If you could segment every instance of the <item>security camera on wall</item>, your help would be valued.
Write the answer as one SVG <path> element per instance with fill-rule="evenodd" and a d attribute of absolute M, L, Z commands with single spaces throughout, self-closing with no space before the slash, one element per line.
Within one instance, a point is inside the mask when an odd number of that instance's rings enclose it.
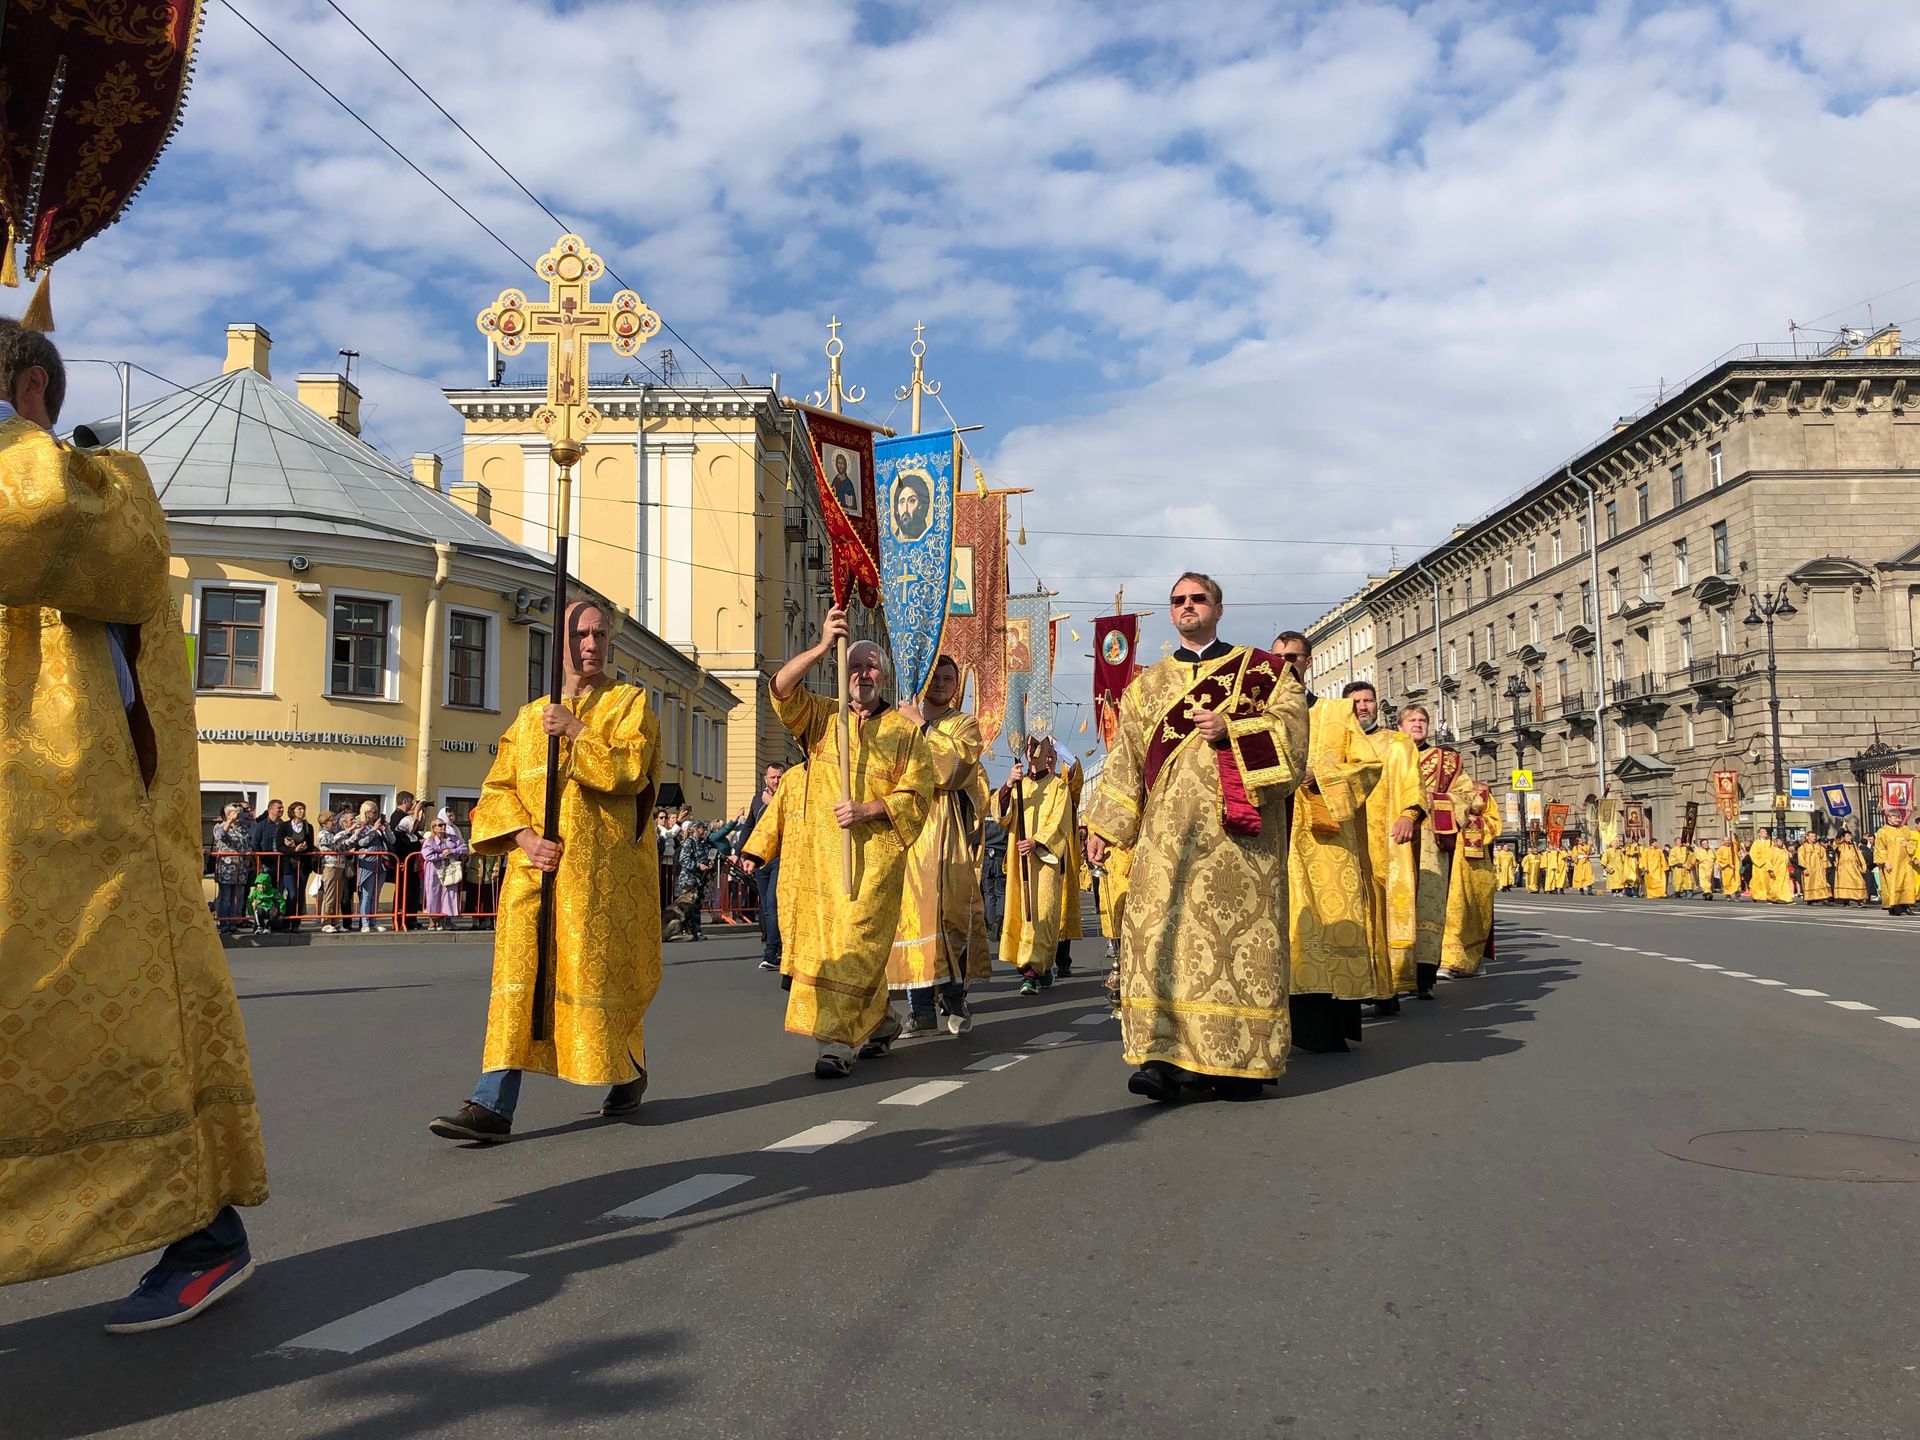
<path fill-rule="evenodd" d="M 307 556 L 301 555 L 293 555 L 290 561 L 291 569 L 296 573 L 304 573 L 310 569 L 311 563 Z"/>

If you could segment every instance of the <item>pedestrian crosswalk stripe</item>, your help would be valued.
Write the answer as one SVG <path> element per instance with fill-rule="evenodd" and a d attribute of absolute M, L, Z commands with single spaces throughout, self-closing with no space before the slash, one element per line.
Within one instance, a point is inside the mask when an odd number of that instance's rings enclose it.
<path fill-rule="evenodd" d="M 1026 1048 L 1032 1049 L 1039 1048 L 1049 1048 L 1078 1038 L 1071 1032 L 1048 1032 L 1026 1042 Z"/>
<path fill-rule="evenodd" d="M 1785 983 L 1779 980 L 1762 977 L 1748 976 L 1749 981 L 1763 986 L 1774 987 L 1784 987 Z"/>
<path fill-rule="evenodd" d="M 1692 963 L 1698 968 L 1710 971 L 1717 971 L 1723 968 L 1715 964 L 1697 961 Z"/>
<path fill-rule="evenodd" d="M 1823 992 L 1816 989 L 1800 988 L 1792 988 L 1787 991 L 1792 995 L 1811 998 L 1827 998 L 1827 992 Z"/>
<path fill-rule="evenodd" d="M 1904 1016 L 1897 1016 L 1881 1015 L 1876 1018 L 1903 1029 L 1920 1029 L 1920 1019 Z"/>
<path fill-rule="evenodd" d="M 878 1102 L 883 1105 L 904 1106 L 918 1106 L 952 1093 L 964 1087 L 967 1082 L 954 1080 L 936 1080 L 919 1084 L 899 1093 L 882 1099 Z"/>
<path fill-rule="evenodd" d="M 1115 1017 L 1106 1012 L 1098 1012 L 1078 1017 L 1073 1023 L 1080 1026 L 1093 1026 L 1107 1023 Z"/>
<path fill-rule="evenodd" d="M 609 1222 L 663 1219 L 702 1203 L 751 1180 L 752 1176 L 732 1174 L 700 1174 L 661 1189 L 609 1212 L 600 1218 Z"/>
<path fill-rule="evenodd" d="M 1724 976 L 1730 978 L 1752 979 L 1753 977 L 1750 972 L 1745 972 L 1734 970 L 1722 970 L 1720 973 Z"/>
<path fill-rule="evenodd" d="M 1835 1007 L 1850 1011 L 1861 1012 L 1872 1012 L 1877 1008 L 1861 1002 L 1849 1000 L 1828 1000 L 1827 1003 Z"/>
<path fill-rule="evenodd" d="M 1022 1054 L 1003 1054 L 986 1057 L 964 1067 L 967 1072 L 995 1072 L 1009 1068 L 1029 1057 Z"/>
<path fill-rule="evenodd" d="M 842 1140 L 852 1137 L 871 1127 L 876 1122 L 864 1121 L 838 1120 L 817 1125 L 763 1148 L 764 1152 L 774 1152 L 807 1154 L 814 1153 Z"/>
<path fill-rule="evenodd" d="M 461 1270 L 448 1274 L 307 1333 L 279 1347 L 284 1350 L 314 1350 L 352 1355 L 529 1278 L 525 1273 L 485 1270 Z"/>

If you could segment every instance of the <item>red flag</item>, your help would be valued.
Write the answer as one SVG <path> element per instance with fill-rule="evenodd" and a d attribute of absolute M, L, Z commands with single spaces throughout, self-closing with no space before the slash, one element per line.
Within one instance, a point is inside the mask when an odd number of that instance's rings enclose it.
<path fill-rule="evenodd" d="M 1007 685 L 1004 639 L 1006 596 L 1006 532 L 1007 504 L 1005 494 L 957 491 L 954 502 L 954 559 L 948 618 L 941 647 L 972 680 L 974 712 L 983 742 L 990 749 L 1003 730 Z"/>
<path fill-rule="evenodd" d="M 798 412 L 805 433 L 828 535 L 834 605 L 845 607 L 850 589 L 856 589 L 861 603 L 871 610 L 881 607 L 872 429 L 839 416 L 805 407 Z"/>
<path fill-rule="evenodd" d="M 1057 659 L 1057 635 L 1061 617 L 1056 616 L 1049 619 L 1048 633 L 1049 655 L 1049 681 L 1054 676 Z"/>
<path fill-rule="evenodd" d="M 1138 616 L 1131 614 L 1096 617 L 1094 623 L 1094 695 L 1108 706 L 1117 709 L 1122 694 L 1137 671 L 1135 660 Z"/>

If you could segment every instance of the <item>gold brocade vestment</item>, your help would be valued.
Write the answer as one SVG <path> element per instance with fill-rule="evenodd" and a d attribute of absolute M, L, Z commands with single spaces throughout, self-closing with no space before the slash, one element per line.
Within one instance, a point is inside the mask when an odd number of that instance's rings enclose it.
<path fill-rule="evenodd" d="M 1496 881 L 1490 849 L 1503 830 L 1500 816 L 1489 795 L 1478 815 L 1464 811 L 1450 877 L 1441 965 L 1459 977 L 1475 975 L 1492 948 Z"/>
<path fill-rule="evenodd" d="M 1883 825 L 1875 833 L 1873 840 L 1873 862 L 1881 871 L 1880 898 L 1883 908 L 1890 910 L 1896 906 L 1912 906 L 1920 896 L 1920 886 L 1917 881 L 1914 859 L 1914 843 L 1920 836 L 1908 826 Z"/>
<path fill-rule="evenodd" d="M 1420 752 L 1422 786 L 1427 798 L 1427 811 L 1417 828 L 1415 840 L 1419 870 L 1416 904 L 1416 931 L 1414 945 L 1408 957 L 1416 968 L 1412 975 L 1406 975 L 1396 962 L 1396 981 L 1400 988 L 1414 988 L 1418 979 L 1418 965 L 1440 965 L 1454 852 L 1442 847 L 1435 825 L 1435 813 L 1447 807 L 1455 817 L 1464 817 L 1475 795 L 1475 785 L 1462 763 L 1442 789 L 1436 785 L 1435 776 L 1452 763 L 1442 758 L 1456 753 L 1431 745 Z"/>
<path fill-rule="evenodd" d="M 206 1226 L 224 1205 L 259 1205 L 267 1196 L 264 1154 L 242 1018 L 203 891 L 193 684 L 175 602 L 169 597 L 167 523 L 141 461 L 121 452 L 79 452 L 18 417 L 0 424 L 0 902 L 0 1285 L 53 1276 L 160 1247 Z M 137 690 L 132 708 L 122 703 L 106 626 L 130 627 L 125 653 Z"/>
<path fill-rule="evenodd" d="M 957 710 L 925 724 L 922 734 L 933 776 L 934 790 L 929 816 L 906 856 L 900 919 L 887 966 L 889 988 L 899 990 L 946 982 L 961 982 L 990 961 L 976 838 L 983 818 L 975 806 L 981 779 L 982 740 L 974 716 Z"/>
<path fill-rule="evenodd" d="M 885 804 L 886 818 L 853 825 L 854 896 L 844 893 L 842 830 L 834 814 L 840 795 L 839 728 L 835 704 L 800 687 L 787 697 L 771 696 L 777 716 L 807 752 L 804 788 L 796 798 L 797 812 L 786 818 L 781 843 L 780 929 L 792 979 L 785 1019 L 786 1030 L 825 1042 L 859 1046 L 880 1022 L 888 1006 L 887 965 L 901 911 L 907 854 L 925 824 L 934 793 L 933 769 L 919 729 L 889 706 L 864 719 L 850 711 L 848 721 L 852 800 Z M 792 909 L 786 908 L 791 877 Z"/>
<path fill-rule="evenodd" d="M 1030 968 L 1040 975 L 1053 970 L 1067 895 L 1078 909 L 1078 888 L 1068 890 L 1067 851 L 1075 844 L 1069 779 L 1062 775 L 1024 779 L 1014 791 L 994 795 L 995 819 L 1008 831 L 1007 886 L 1000 950 L 1002 960 L 1016 969 Z M 1032 840 L 1036 848 L 1028 858 L 1018 854 L 1018 837 Z M 1026 876 L 1031 868 L 1034 896 L 1027 895 Z M 1020 830 L 1015 830 L 1015 804 L 1020 810 Z"/>
<path fill-rule="evenodd" d="M 474 852 L 504 856 L 483 1070 L 526 1069 L 578 1084 L 617 1084 L 633 1078 L 635 1064 L 645 1065 L 643 1023 L 662 976 L 657 844 L 650 807 L 660 760 L 659 727 L 643 689 L 601 678 L 562 702 L 586 727 L 577 737 L 561 739 L 559 837 L 565 845 L 554 887 L 554 1026 L 551 1040 L 532 1038 L 532 999 L 536 976 L 541 874 L 516 842 L 520 830 L 543 828 L 547 779 L 544 699 L 524 705 L 503 737 L 471 819 Z"/>
<path fill-rule="evenodd" d="M 1834 854 L 1833 899 L 1863 903 L 1867 897 L 1865 863 L 1858 845 L 1849 839 L 1836 843 Z"/>
<path fill-rule="evenodd" d="M 1382 777 L 1365 802 L 1377 919 L 1389 959 L 1389 985 L 1377 999 L 1392 999 L 1398 989 L 1413 989 L 1415 974 L 1412 952 L 1416 940 L 1419 865 L 1416 841 L 1394 842 L 1390 832 L 1394 822 L 1405 817 L 1418 825 L 1430 805 L 1421 776 L 1417 743 L 1400 731 L 1380 727 L 1369 736 L 1382 761 Z"/>
<path fill-rule="evenodd" d="M 742 848 L 742 853 L 752 857 L 764 864 L 769 864 L 780 858 L 786 834 L 794 824 L 804 792 L 806 766 L 801 764 L 788 767 L 783 773 L 774 794 Z M 782 866 L 775 885 L 775 915 L 785 913 L 785 907 L 798 903 L 798 897 L 793 891 L 789 867 Z M 791 975 L 791 959 L 783 944 L 782 951 L 781 974 Z"/>
<path fill-rule="evenodd" d="M 1289 1041 L 1285 797 L 1295 789 L 1307 749 L 1307 706 L 1297 678 L 1273 657 L 1236 647 L 1207 660 L 1163 659 L 1138 676 L 1123 694 L 1115 738 L 1085 817 L 1089 831 L 1134 851 L 1121 947 L 1120 997 L 1123 1051 L 1129 1065 L 1161 1060 L 1200 1074 L 1267 1079 L 1283 1074 Z M 1243 662 L 1266 667 L 1272 689 L 1252 713 L 1229 721 L 1229 736 L 1269 739 L 1277 760 L 1269 770 L 1241 776 L 1261 822 L 1258 836 L 1230 832 L 1223 823 L 1222 752 L 1190 733 L 1168 757 L 1149 791 L 1145 779 L 1148 749 L 1197 682 Z"/>
<path fill-rule="evenodd" d="M 1810 902 L 1831 900 L 1833 894 L 1830 876 L 1830 859 L 1825 845 L 1809 836 L 1798 847 L 1797 858 L 1801 871 L 1803 897 Z"/>
<path fill-rule="evenodd" d="M 1322 697 L 1309 710 L 1308 762 L 1317 792 L 1295 791 L 1288 861 L 1291 995 L 1330 995 L 1339 1000 L 1370 1000 L 1391 995 L 1392 975 L 1382 924 L 1377 931 L 1372 857 L 1365 805 L 1385 767 L 1371 740 L 1355 718 L 1351 700 Z"/>
<path fill-rule="evenodd" d="M 1791 903 L 1794 897 L 1788 864 L 1788 853 L 1784 845 L 1774 840 L 1764 838 L 1755 840 L 1750 850 L 1752 865 L 1750 892 L 1753 900 L 1770 903 Z"/>
<path fill-rule="evenodd" d="M 1570 884 L 1573 889 L 1591 889 L 1594 883 L 1591 846 L 1583 844 L 1575 846 L 1572 852 L 1573 860 Z"/>

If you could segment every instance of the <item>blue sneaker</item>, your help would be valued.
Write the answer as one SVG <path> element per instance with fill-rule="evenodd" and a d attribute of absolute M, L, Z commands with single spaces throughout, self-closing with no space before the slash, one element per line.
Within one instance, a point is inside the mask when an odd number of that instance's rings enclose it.
<path fill-rule="evenodd" d="M 239 1287 L 255 1268 L 249 1249 L 235 1258 L 206 1269 L 168 1272 L 156 1268 L 144 1275 L 135 1290 L 112 1309 L 104 1328 L 110 1334 L 129 1334 L 169 1327 L 191 1319 Z"/>

